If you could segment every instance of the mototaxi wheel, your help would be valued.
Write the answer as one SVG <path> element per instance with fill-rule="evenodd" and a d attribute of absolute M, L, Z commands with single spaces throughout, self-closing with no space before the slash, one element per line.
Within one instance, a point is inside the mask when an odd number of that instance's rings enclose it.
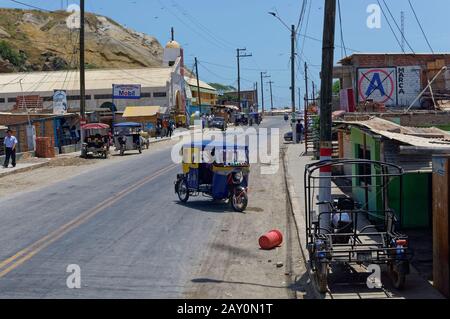
<path fill-rule="evenodd" d="M 323 294 L 327 292 L 328 290 L 328 275 L 329 271 L 327 263 L 322 263 L 318 265 L 318 267 L 315 272 L 315 276 L 316 282 L 319 292 Z"/>
<path fill-rule="evenodd" d="M 396 269 L 393 264 L 389 264 L 389 276 L 394 287 L 399 290 L 403 290 L 405 288 L 406 282 L 406 274 L 404 271 L 400 270 L 402 267 L 397 267 L 400 269 Z"/>
<path fill-rule="evenodd" d="M 180 180 L 177 184 L 177 189 L 176 189 L 179 200 L 183 203 L 185 203 L 188 201 L 189 197 L 189 191 L 188 186 L 186 180 L 182 179 L 184 180 Z"/>
<path fill-rule="evenodd" d="M 233 191 L 230 199 L 231 205 L 234 211 L 239 212 L 244 212 L 248 205 L 248 197 L 247 192 L 243 189 L 236 188 Z"/>

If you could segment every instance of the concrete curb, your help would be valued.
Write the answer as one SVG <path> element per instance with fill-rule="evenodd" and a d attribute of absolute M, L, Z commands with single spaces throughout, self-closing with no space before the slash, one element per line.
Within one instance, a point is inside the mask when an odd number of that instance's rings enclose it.
<path fill-rule="evenodd" d="M 287 195 L 289 203 L 294 220 L 301 252 L 303 258 L 304 264 L 307 270 L 309 281 L 308 283 L 313 289 L 309 292 L 313 294 L 316 299 L 323 299 L 324 297 L 318 290 L 312 273 L 308 261 L 308 252 L 305 246 L 305 238 L 302 238 L 301 233 L 301 229 L 306 229 L 306 224 L 302 211 L 300 204 L 296 199 L 297 197 L 292 180 L 288 172 L 287 157 L 287 151 L 284 151 L 282 155 L 283 157 L 283 164 L 285 179 L 285 183 L 287 191 Z M 299 292 L 296 292 L 297 299 L 299 299 Z"/>
<path fill-rule="evenodd" d="M 57 156 L 56 158 L 47 160 L 46 162 L 40 163 L 26 167 L 4 172 L 0 171 L 0 179 L 4 177 L 12 175 L 26 172 L 45 167 L 58 161 L 58 160 L 62 160 L 68 158 L 72 153 L 68 153 L 66 154 L 62 154 Z M 168 141 L 171 141 L 179 137 L 184 136 L 180 134 L 171 138 L 168 137 L 166 138 L 150 141 L 150 144 L 155 144 Z M 78 154 L 77 156 L 74 157 L 78 157 Z"/>
<path fill-rule="evenodd" d="M 15 169 L 10 171 L 0 172 L 0 178 L 20 173 L 31 171 L 35 169 L 38 169 L 49 165 L 51 161 L 46 161 L 48 162 L 39 163 L 27 167 Z"/>

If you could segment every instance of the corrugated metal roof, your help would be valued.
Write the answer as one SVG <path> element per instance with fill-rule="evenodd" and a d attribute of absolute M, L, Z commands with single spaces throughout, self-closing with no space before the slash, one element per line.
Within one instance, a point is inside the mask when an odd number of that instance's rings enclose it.
<path fill-rule="evenodd" d="M 124 118 L 141 117 L 149 117 L 154 116 L 161 112 L 161 107 L 159 106 L 140 106 L 136 107 L 126 107 L 125 112 L 124 110 L 123 116 Z"/>
<path fill-rule="evenodd" d="M 423 128 L 405 127 L 389 121 L 379 118 L 372 118 L 366 121 L 336 121 L 336 123 L 340 123 L 363 127 L 368 129 L 378 135 L 407 144 L 414 146 L 441 149 L 450 149 L 450 134 L 437 128 Z"/>
<path fill-rule="evenodd" d="M 205 89 L 211 91 L 217 92 L 217 90 L 205 82 L 201 80 L 199 80 L 200 87 L 201 89 Z M 197 87 L 197 82 L 196 78 L 186 77 L 185 76 L 185 80 L 190 86 Z"/>
<path fill-rule="evenodd" d="M 39 94 L 39 92 L 53 92 L 54 89 L 61 89 L 79 91 L 79 71 L 73 70 L 71 71 L 59 71 L 39 72 L 17 73 L 0 74 L 0 94 L 16 93 L 22 92 L 19 81 L 22 80 L 23 91 L 27 93 L 32 92 Z M 89 90 L 112 90 L 112 84 L 140 84 L 144 87 L 165 87 L 171 76 L 172 68 L 139 68 L 137 69 L 113 69 L 91 70 L 86 70 L 86 89 Z"/>

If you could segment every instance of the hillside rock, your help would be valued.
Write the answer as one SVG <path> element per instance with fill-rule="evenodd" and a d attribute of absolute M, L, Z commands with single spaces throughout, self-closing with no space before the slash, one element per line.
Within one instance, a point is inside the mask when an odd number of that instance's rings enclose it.
<path fill-rule="evenodd" d="M 76 67 L 79 53 L 79 40 L 78 30 L 72 30 L 67 27 L 66 21 L 70 14 L 66 12 L 60 11 L 50 13 L 34 10 L 0 9 L 0 41 L 7 42 L 16 52 L 23 51 L 27 59 L 23 65 L 15 66 L 0 58 L 0 72 L 5 72 L 33 70 L 62 70 Z M 88 13 L 87 12 L 85 30 L 86 63 L 89 68 L 122 68 L 145 67 L 158 67 L 162 65 L 163 47 L 154 37 L 129 29 L 106 17 Z"/>

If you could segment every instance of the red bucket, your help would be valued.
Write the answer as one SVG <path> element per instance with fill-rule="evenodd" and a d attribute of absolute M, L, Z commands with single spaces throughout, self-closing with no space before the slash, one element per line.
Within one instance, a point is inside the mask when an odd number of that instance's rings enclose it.
<path fill-rule="evenodd" d="M 272 249 L 281 245 L 283 241 L 283 237 L 282 233 L 278 230 L 272 230 L 265 234 L 259 238 L 259 244 L 261 248 L 261 249 L 268 250 Z"/>

